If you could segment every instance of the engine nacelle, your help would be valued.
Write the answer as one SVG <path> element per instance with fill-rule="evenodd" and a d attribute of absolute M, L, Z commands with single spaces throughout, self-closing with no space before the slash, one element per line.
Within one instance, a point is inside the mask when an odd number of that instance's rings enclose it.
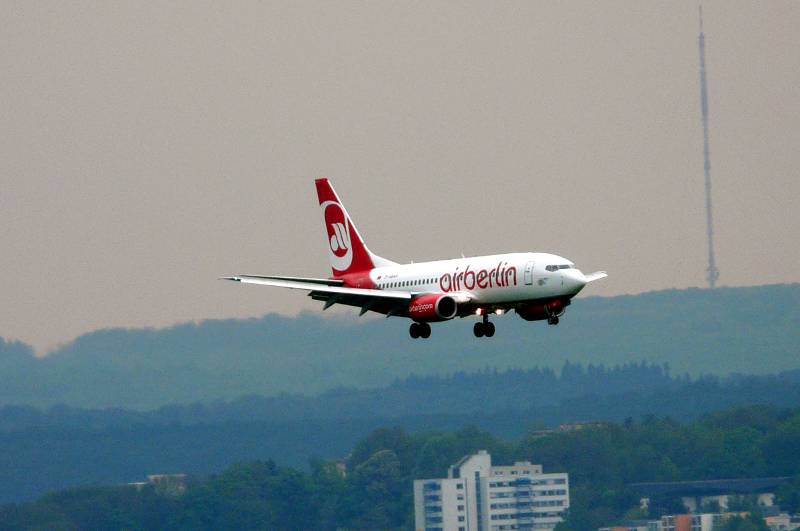
<path fill-rule="evenodd" d="M 409 317 L 417 321 L 435 321 L 448 320 L 454 318 L 457 313 L 457 304 L 454 298 L 450 296 L 441 294 L 429 294 L 418 296 L 412 299 L 408 308 L 408 313 Z"/>
<path fill-rule="evenodd" d="M 559 316 L 563 313 L 565 309 L 571 302 L 567 299 L 555 299 L 547 302 L 535 303 L 522 306 L 516 308 L 516 313 L 522 318 L 528 321 L 544 320 L 552 316 Z"/>

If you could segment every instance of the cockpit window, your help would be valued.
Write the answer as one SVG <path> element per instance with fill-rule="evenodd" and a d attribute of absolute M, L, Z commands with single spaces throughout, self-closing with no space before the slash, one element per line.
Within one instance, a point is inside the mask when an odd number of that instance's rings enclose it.
<path fill-rule="evenodd" d="M 559 265 L 547 265 L 545 269 L 550 272 L 554 272 L 560 269 L 570 269 L 574 267 L 573 265 L 567 264 L 563 264 Z"/>
<path fill-rule="evenodd" d="M 565 265 L 559 265 L 558 268 L 561 269 L 570 269 L 572 266 L 568 264 L 563 264 Z"/>

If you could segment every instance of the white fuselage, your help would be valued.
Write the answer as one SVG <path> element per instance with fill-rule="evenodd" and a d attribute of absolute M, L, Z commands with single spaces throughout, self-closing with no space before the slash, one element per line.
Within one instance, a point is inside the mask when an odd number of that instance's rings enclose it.
<path fill-rule="evenodd" d="M 445 293 L 456 297 L 463 296 L 473 304 L 482 305 L 502 304 L 560 297 L 572 297 L 583 288 L 587 280 L 581 271 L 575 268 L 571 261 L 556 255 L 545 253 L 512 253 L 380 267 L 373 268 L 368 275 L 377 289 L 415 293 Z"/>
<path fill-rule="evenodd" d="M 222 277 L 228 280 L 244 283 L 304 290 L 312 299 L 324 302 L 323 310 L 337 304 L 359 307 L 361 316 L 370 311 L 389 316 L 412 318 L 409 333 L 412 338 L 429 338 L 431 333 L 430 323 L 474 315 L 482 319 L 474 324 L 473 332 L 476 337 L 492 337 L 495 332 L 495 324 L 489 321 L 489 312 L 499 315 L 512 309 L 525 321 L 547 320 L 549 325 L 556 325 L 571 299 L 588 283 L 608 276 L 603 270 L 585 276 L 570 260 L 550 253 L 512 253 L 416 263 L 402 265 L 374 254 L 367 247 L 328 179 L 320 178 L 314 181 L 326 231 L 326 245 L 332 276 L 326 278 L 250 275 Z"/>

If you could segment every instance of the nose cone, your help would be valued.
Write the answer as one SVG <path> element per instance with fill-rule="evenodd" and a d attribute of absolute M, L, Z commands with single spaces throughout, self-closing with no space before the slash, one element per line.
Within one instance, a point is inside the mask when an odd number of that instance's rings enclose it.
<path fill-rule="evenodd" d="M 587 283 L 587 278 L 579 269 L 566 269 L 561 272 L 562 276 L 563 286 L 567 293 L 574 295 L 581 291 Z"/>

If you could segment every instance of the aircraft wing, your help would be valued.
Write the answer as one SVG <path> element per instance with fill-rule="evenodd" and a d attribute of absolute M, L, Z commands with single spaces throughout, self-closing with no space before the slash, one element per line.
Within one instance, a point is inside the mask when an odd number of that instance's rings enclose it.
<path fill-rule="evenodd" d="M 228 277 L 222 279 L 245 283 L 304 290 L 315 300 L 325 301 L 325 309 L 335 304 L 341 304 L 360 307 L 362 310 L 362 314 L 369 310 L 373 310 L 390 315 L 404 312 L 413 294 L 408 292 L 345 287 L 341 280 L 316 279 L 291 277 L 244 275 Z"/>

